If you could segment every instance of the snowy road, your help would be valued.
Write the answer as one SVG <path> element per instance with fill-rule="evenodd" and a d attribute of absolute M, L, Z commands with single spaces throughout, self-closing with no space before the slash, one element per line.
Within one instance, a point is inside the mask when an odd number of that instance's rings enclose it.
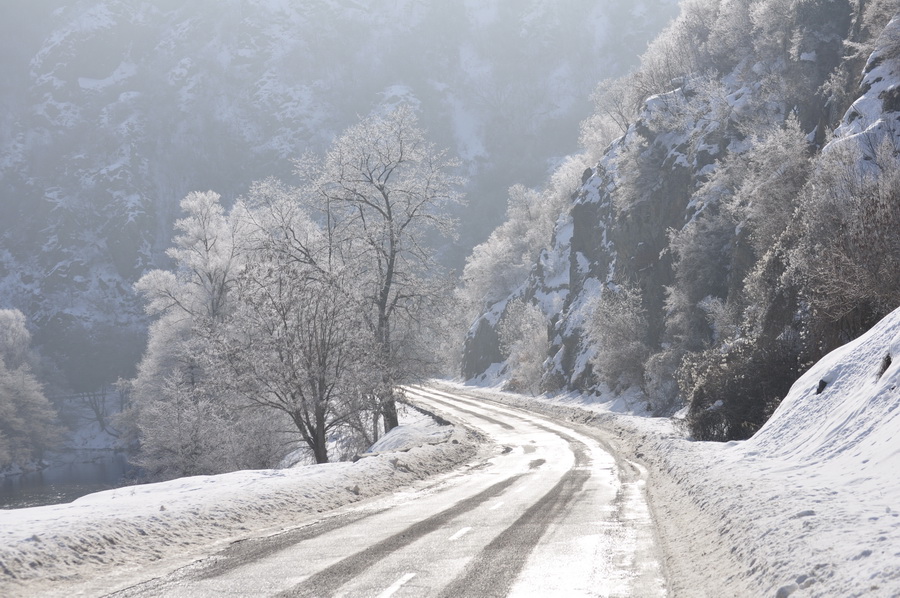
<path fill-rule="evenodd" d="M 396 494 L 347 509 L 307 526 L 273 536 L 246 540 L 162 578 L 135 585 L 116 596 L 212 596 L 235 595 L 334 596 L 665 596 L 666 588 L 654 543 L 652 523 L 643 493 L 641 470 L 627 462 L 618 462 L 597 440 L 551 419 L 483 400 L 416 387 L 407 389 L 411 401 L 451 417 L 489 436 L 500 448 L 491 458 L 477 461 L 421 489 Z"/>

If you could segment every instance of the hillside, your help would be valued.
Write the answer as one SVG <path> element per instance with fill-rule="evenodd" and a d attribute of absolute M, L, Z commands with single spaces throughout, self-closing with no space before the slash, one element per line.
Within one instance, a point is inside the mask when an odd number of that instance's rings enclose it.
<path fill-rule="evenodd" d="M 542 341 L 529 341 L 545 355 L 540 390 L 620 391 L 636 386 L 653 412 L 669 413 L 686 403 L 694 435 L 711 441 L 747 438 L 761 426 L 801 372 L 828 351 L 860 335 L 900 303 L 900 288 L 892 272 L 897 241 L 893 205 L 899 138 L 894 131 L 897 39 L 892 3 L 822 2 L 793 3 L 786 14 L 778 1 L 721 3 L 713 0 L 683 6 L 681 16 L 651 44 L 637 71 L 609 89 L 594 118 L 619 118 L 625 132 L 606 149 L 561 214 L 541 253 L 534 254 L 529 277 L 499 300 L 490 300 L 469 330 L 463 360 L 464 378 L 515 377 L 516 363 L 499 334 L 509 306 L 522 301 L 538 307 L 550 325 Z M 477 248 L 468 268 L 485 268 Z"/>

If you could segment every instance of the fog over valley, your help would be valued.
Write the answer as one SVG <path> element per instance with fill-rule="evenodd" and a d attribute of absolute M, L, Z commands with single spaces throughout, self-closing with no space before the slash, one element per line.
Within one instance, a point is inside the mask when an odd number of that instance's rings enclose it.
<path fill-rule="evenodd" d="M 0 299 L 27 314 L 41 352 L 61 371 L 52 382 L 62 392 L 86 390 L 131 374 L 140 350 L 141 310 L 130 287 L 147 268 L 171 265 L 164 256 L 181 200 L 189 191 L 215 190 L 229 204 L 255 181 L 272 175 L 292 182 L 293 158 L 324 151 L 335 136 L 362 116 L 403 103 L 414 105 L 430 140 L 462 158 L 468 206 L 460 211 L 460 243 L 441 248 L 444 262 L 459 269 L 465 256 L 503 217 L 507 188 L 513 184 L 539 185 L 560 157 L 578 150 L 578 124 L 591 113 L 590 94 L 600 79 L 620 75 L 633 66 L 647 42 L 675 12 L 674 2 L 425 2 L 205 2 L 7 2 L 3 8 L 3 74 L 0 179 Z"/>
<path fill-rule="evenodd" d="M 900 595 L 900 515 L 897 511 L 900 359 L 900 0 L 17 0 L 0 5 L 0 595 L 222 596 L 589 596 L 791 598 Z"/>

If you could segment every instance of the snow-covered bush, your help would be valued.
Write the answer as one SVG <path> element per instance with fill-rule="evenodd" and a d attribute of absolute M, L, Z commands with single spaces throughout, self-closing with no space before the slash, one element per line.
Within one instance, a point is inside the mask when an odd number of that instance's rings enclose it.
<path fill-rule="evenodd" d="M 787 339 L 768 343 L 742 341 L 685 356 L 678 374 L 678 381 L 689 408 L 686 424 L 691 435 L 697 440 L 722 441 L 746 439 L 753 435 L 770 417 L 801 372 L 797 347 Z"/>
<path fill-rule="evenodd" d="M 62 431 L 58 424 L 56 411 L 45 396 L 42 388 L 32 372 L 30 362 L 30 348 L 31 336 L 26 327 L 26 317 L 18 310 L 0 309 L 0 468 L 13 464 L 23 465 L 40 458 L 45 450 L 51 449 L 60 442 Z"/>
<path fill-rule="evenodd" d="M 543 372 L 543 364 L 546 359 L 549 346 L 547 338 L 547 320 L 540 308 L 517 298 L 509 303 L 498 328 L 501 344 L 501 350 L 508 355 L 507 363 L 508 371 L 508 386 L 511 390 L 536 394 L 540 391 L 540 384 Z"/>
<path fill-rule="evenodd" d="M 595 375 L 602 380 L 613 390 L 623 390 L 632 386 L 640 386 L 644 381 L 644 364 L 650 353 L 649 348 L 646 343 L 647 329 L 646 313 L 643 306 L 640 289 L 626 285 L 607 286 L 595 301 L 590 318 L 586 324 L 586 338 L 593 351 L 591 362 Z"/>

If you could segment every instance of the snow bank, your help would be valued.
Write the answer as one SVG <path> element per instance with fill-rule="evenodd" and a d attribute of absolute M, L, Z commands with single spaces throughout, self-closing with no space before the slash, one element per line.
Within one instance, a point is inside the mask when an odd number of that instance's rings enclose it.
<path fill-rule="evenodd" d="M 807 371 L 794 385 L 771 419 L 745 446 L 743 452 L 750 455 L 752 450 L 763 456 L 780 459 L 812 469 L 838 468 L 860 480 L 864 478 L 881 482 L 885 478 L 893 477 L 900 462 L 896 456 L 900 448 L 894 441 L 900 434 L 900 393 L 897 389 L 900 384 L 900 310 L 896 310 L 860 338 L 832 352 Z"/>
<path fill-rule="evenodd" d="M 751 440 L 726 445 L 659 438 L 643 447 L 661 483 L 675 499 L 666 504 L 678 522 L 694 536 L 693 545 L 731 554 L 729 567 L 709 563 L 709 572 L 719 572 L 721 587 L 733 586 L 748 595 L 807 597 L 900 596 L 900 480 L 897 476 L 900 429 L 900 390 L 900 364 L 894 363 L 900 349 L 900 309 L 857 340 L 828 354 L 797 381 L 769 421 Z M 703 535 L 696 533 L 697 520 L 712 525 Z M 690 565 L 681 564 L 686 577 L 690 577 Z M 694 573 L 693 585 L 703 583 Z"/>
<path fill-rule="evenodd" d="M 734 483 L 743 478 L 765 484 L 766 494 L 760 496 L 756 485 L 741 498 L 743 512 L 755 519 L 752 550 L 768 557 L 769 569 L 749 576 L 787 596 L 900 596 L 900 467 L 900 389 L 900 310 L 896 310 L 859 339 L 830 353 L 799 379 L 766 425 L 751 440 L 720 448 L 715 469 Z M 783 552 L 792 558 L 786 563 Z"/>
<path fill-rule="evenodd" d="M 450 426 L 440 425 L 432 417 L 425 417 L 412 424 L 398 426 L 380 439 L 368 449 L 366 455 L 387 452 L 394 452 L 407 451 L 419 446 L 440 444 L 450 441 L 454 428 Z"/>
<path fill-rule="evenodd" d="M 70 584 L 93 577 L 143 568 L 164 557 L 170 559 L 203 551 L 248 535 L 274 533 L 297 525 L 319 513 L 383 493 L 453 467 L 474 456 L 477 444 L 466 430 L 455 426 L 439 426 L 419 422 L 387 435 L 378 448 L 382 451 L 352 463 L 341 463 L 276 470 L 243 471 L 220 475 L 183 478 L 161 483 L 134 486 L 87 495 L 69 504 L 0 511 L 0 596 L 19 596 L 50 592 L 65 594 Z"/>

